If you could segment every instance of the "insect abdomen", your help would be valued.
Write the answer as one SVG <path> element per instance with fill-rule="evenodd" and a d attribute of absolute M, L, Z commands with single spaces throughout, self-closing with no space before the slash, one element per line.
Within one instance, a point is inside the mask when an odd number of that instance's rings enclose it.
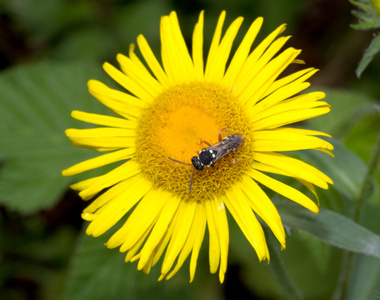
<path fill-rule="evenodd" d="M 235 134 L 225 137 L 222 142 L 225 143 L 225 147 L 227 148 L 227 152 L 229 153 L 235 151 L 239 148 L 244 144 L 244 139 L 243 135 L 239 134 Z"/>

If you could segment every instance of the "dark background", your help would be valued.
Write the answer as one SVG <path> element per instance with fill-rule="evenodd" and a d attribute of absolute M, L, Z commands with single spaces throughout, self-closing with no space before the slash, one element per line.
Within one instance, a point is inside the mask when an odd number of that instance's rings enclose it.
<path fill-rule="evenodd" d="M 240 31 L 240 37 L 257 16 L 264 16 L 264 25 L 259 36 L 260 40 L 282 23 L 288 23 L 286 33 L 294 37 L 286 44 L 303 50 L 300 58 L 306 61 L 306 67 L 312 66 L 321 70 L 310 81 L 315 86 L 363 91 L 370 96 L 377 97 L 380 92 L 378 73 L 380 58 L 375 59 L 362 76 L 361 80 L 357 79 L 354 72 L 365 50 L 372 38 L 372 31 L 354 31 L 349 25 L 357 22 L 350 12 L 354 7 L 346 0 L 257 0 L 211 0 L 185 1 L 179 0 L 115 1 L 67 0 L 0 0 L 0 69 L 3 70 L 26 64 L 47 60 L 58 62 L 87 61 L 99 63 L 99 69 L 104 60 L 116 65 L 116 53 L 128 54 L 129 43 L 135 43 L 137 35 L 142 33 L 149 42 L 155 53 L 159 54 L 159 26 L 160 16 L 173 10 L 177 11 L 182 31 L 186 40 L 190 45 L 192 32 L 200 11 L 205 9 L 205 48 L 209 45 L 221 9 L 228 11 L 225 27 L 238 16 L 246 18 Z M 67 190 L 54 207 L 27 216 L 0 206 L 1 257 L 0 299 L 60 299 L 75 246 L 83 224 L 80 214 L 85 205 L 74 192 Z M 244 282 L 244 271 L 232 254 L 225 284 L 216 291 L 207 289 L 201 293 L 203 298 L 216 299 L 222 295 L 227 299 L 257 299 L 273 299 L 277 297 L 258 286 L 249 289 Z M 258 281 L 265 280 L 268 275 L 257 272 Z M 327 293 L 331 293 L 334 283 L 324 287 Z M 290 240 L 289 255 L 294 251 Z M 337 268 L 331 265 L 334 278 Z M 208 273 L 206 268 L 200 272 Z"/>

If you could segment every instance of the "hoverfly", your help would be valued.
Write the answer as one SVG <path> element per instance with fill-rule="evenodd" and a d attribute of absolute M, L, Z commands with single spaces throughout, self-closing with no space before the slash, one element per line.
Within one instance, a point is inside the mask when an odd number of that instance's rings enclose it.
<path fill-rule="evenodd" d="M 233 160 L 229 155 L 229 153 L 233 152 L 240 148 L 244 143 L 244 139 L 243 135 L 238 133 L 236 134 L 229 135 L 224 138 L 222 136 L 222 132 L 228 130 L 226 127 L 219 132 L 219 142 L 212 145 L 205 141 L 201 139 L 201 144 L 203 143 L 209 146 L 203 149 L 198 152 L 198 156 L 191 157 L 191 164 L 182 162 L 168 157 L 172 161 L 186 165 L 192 165 L 194 168 L 190 176 L 189 193 L 191 193 L 192 180 L 194 172 L 194 170 L 199 171 L 203 170 L 204 167 L 210 167 L 216 162 L 222 158 L 226 156 L 229 161 L 234 164 L 239 160 Z"/>

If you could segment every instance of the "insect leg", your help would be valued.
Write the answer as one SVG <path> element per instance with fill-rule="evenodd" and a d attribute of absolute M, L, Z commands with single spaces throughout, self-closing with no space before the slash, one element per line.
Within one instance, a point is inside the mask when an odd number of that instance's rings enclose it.
<path fill-rule="evenodd" d="M 209 146 L 211 146 L 211 144 L 206 141 L 202 139 L 201 140 L 199 144 L 200 145 L 204 144 L 203 143 Z M 197 151 L 196 150 L 196 152 L 197 152 Z"/>
<path fill-rule="evenodd" d="M 227 154 L 226 157 L 229 161 L 230 163 L 235 164 L 240 160 L 238 159 L 234 160 L 229 156 L 231 155 Z"/>
<path fill-rule="evenodd" d="M 219 142 L 223 140 L 223 137 L 222 132 L 224 131 L 228 131 L 228 128 L 223 128 L 225 129 L 220 130 L 218 137 L 219 137 Z"/>

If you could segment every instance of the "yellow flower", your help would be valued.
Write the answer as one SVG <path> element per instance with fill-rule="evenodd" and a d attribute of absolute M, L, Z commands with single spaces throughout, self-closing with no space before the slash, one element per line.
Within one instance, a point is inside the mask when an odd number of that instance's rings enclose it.
<path fill-rule="evenodd" d="M 104 70 L 129 93 L 109 88 L 99 81 L 89 80 L 89 92 L 119 117 L 114 117 L 75 111 L 71 112 L 74 118 L 104 127 L 89 129 L 67 129 L 66 134 L 76 146 L 110 152 L 83 162 L 62 171 L 66 177 L 115 162 L 124 161 L 107 174 L 82 181 L 71 186 L 85 201 L 97 197 L 84 211 L 82 217 L 90 223 L 86 233 L 96 237 L 111 229 L 125 214 L 130 213 L 126 221 L 112 236 L 106 244 L 108 248 L 120 247 L 120 252 L 127 252 L 125 262 L 138 260 L 137 268 L 148 273 L 163 255 L 160 280 L 172 278 L 190 254 L 190 283 L 194 277 L 198 256 L 207 226 L 209 234 L 210 273 L 215 273 L 219 269 L 219 280 L 223 282 L 227 266 L 229 234 L 226 212 L 227 208 L 256 252 L 259 260 L 270 259 L 264 234 L 256 215 L 266 222 L 280 243 L 285 249 L 285 232 L 277 209 L 259 185 L 265 186 L 318 214 L 318 206 L 305 194 L 265 174 L 272 173 L 295 178 L 315 194 L 314 185 L 327 190 L 332 181 L 317 169 L 301 161 L 277 152 L 311 149 L 332 153 L 333 145 L 315 136 L 330 136 L 321 132 L 284 126 L 330 112 L 330 106 L 322 100 L 325 96 L 322 91 L 296 95 L 310 85 L 305 81 L 318 70 L 308 68 L 280 78 L 278 77 L 289 64 L 303 62 L 296 59 L 301 52 L 291 47 L 279 52 L 289 37 L 279 37 L 286 25 L 280 26 L 267 37 L 251 52 L 251 48 L 264 20 L 258 17 L 252 24 L 229 62 L 231 48 L 243 18 L 237 18 L 222 35 L 225 12 L 220 15 L 212 41 L 205 66 L 203 59 L 203 11 L 194 29 L 191 56 L 181 33 L 176 13 L 172 12 L 169 16 L 162 16 L 160 27 L 162 68 L 142 34 L 136 39 L 145 64 L 136 55 L 132 44 L 128 56 L 116 55 L 122 72 L 105 62 Z M 222 137 L 235 134 L 243 134 L 244 144 L 230 153 L 229 161 L 224 157 L 213 166 L 197 173 L 190 164 L 190 159 L 206 146 L 201 140 L 214 144 L 218 142 L 218 134 L 223 128 Z M 189 193 L 190 177 L 192 173 L 192 185 Z"/>

